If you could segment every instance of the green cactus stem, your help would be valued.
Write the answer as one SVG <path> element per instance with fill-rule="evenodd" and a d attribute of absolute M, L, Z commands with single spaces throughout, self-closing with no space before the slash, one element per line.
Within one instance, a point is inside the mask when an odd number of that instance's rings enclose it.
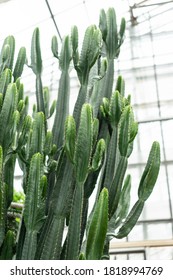
<path fill-rule="evenodd" d="M 0 260 L 12 260 L 13 256 L 14 256 L 15 248 L 15 236 L 13 231 L 9 230 L 6 235 L 1 249 L 0 252 Z"/>
<path fill-rule="evenodd" d="M 72 57 L 71 49 L 70 40 L 69 36 L 66 36 L 63 40 L 61 51 L 59 58 L 59 63 L 61 71 L 61 75 L 59 83 L 58 98 L 56 105 L 56 112 L 54 120 L 53 129 L 53 142 L 57 147 L 58 149 L 62 147 L 63 146 L 64 138 L 64 129 L 66 117 L 68 116 L 69 112 L 69 101 L 70 85 L 69 68 Z"/>
<path fill-rule="evenodd" d="M 45 203 L 41 187 L 42 187 L 43 165 L 43 160 L 41 154 L 37 153 L 35 154 L 34 154 L 31 160 L 28 180 L 26 194 L 24 210 L 23 217 L 24 215 L 24 221 L 26 228 L 26 233 L 23 248 L 22 255 L 22 259 L 34 259 L 35 257 L 36 248 L 37 242 L 37 235 L 43 223 L 45 216 L 44 212 L 45 210 Z"/>
<path fill-rule="evenodd" d="M 26 62 L 26 51 L 25 47 L 21 47 L 19 51 L 17 59 L 15 65 L 13 72 L 14 82 L 20 77 L 21 77 L 22 72 L 23 72 L 24 65 Z"/>
<path fill-rule="evenodd" d="M 41 112 L 45 113 L 44 102 L 43 93 L 43 89 L 41 76 L 42 72 L 42 61 L 40 45 L 40 33 L 38 28 L 36 28 L 33 33 L 31 47 L 31 67 L 33 71 L 36 76 L 36 92 L 37 108 L 37 112 Z"/>
<path fill-rule="evenodd" d="M 108 191 L 105 187 L 101 192 L 97 203 L 94 210 L 89 227 L 87 235 L 86 246 L 86 259 L 89 260 L 97 260 L 101 259 L 103 252 L 104 244 L 107 231 L 108 219 Z"/>

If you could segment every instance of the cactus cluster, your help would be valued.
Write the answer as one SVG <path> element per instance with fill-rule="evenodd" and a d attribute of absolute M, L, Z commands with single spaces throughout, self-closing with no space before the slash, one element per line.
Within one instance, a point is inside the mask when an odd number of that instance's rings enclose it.
<path fill-rule="evenodd" d="M 153 143 L 146 166 L 140 181 L 138 191 L 138 200 L 130 210 L 131 175 L 127 174 L 128 159 L 133 150 L 133 143 L 138 131 L 138 127 L 129 96 L 125 97 L 125 81 L 120 75 L 114 88 L 114 60 L 118 57 L 124 38 L 126 20 L 122 19 L 118 30 L 115 11 L 112 7 L 106 12 L 101 10 L 99 28 L 93 25 L 87 28 L 80 52 L 78 46 L 78 30 L 75 25 L 72 29 L 71 34 L 63 39 L 60 52 L 56 35 L 52 39 L 51 47 L 54 58 L 58 60 L 61 73 L 59 84 L 58 95 L 50 106 L 49 102 L 50 96 L 49 89 L 42 84 L 42 61 L 39 28 L 34 29 L 31 45 L 31 67 L 36 79 L 36 103 L 33 108 L 33 116 L 28 115 L 28 97 L 24 97 L 24 86 L 20 79 L 26 59 L 26 51 L 24 47 L 20 48 L 14 68 L 15 41 L 13 36 L 6 37 L 0 55 L 0 259 L 37 260 L 50 259 L 91 260 L 109 258 L 109 243 L 112 238 L 122 238 L 128 235 L 136 223 L 143 209 L 145 202 L 150 195 L 157 179 L 160 165 L 160 150 L 158 141 Z M 10 216 L 10 210 L 14 202 L 14 171 L 17 160 L 23 173 L 23 191 L 26 196 L 20 212 L 20 224 L 17 228 L 17 233 L 9 222 Z M 69 116 L 70 79 L 69 70 L 72 65 L 76 71 L 80 87 L 73 114 Z M 89 214 L 89 202 L 94 190 L 97 190 L 91 212 Z M 48 121 L 50 117 L 54 118 L 52 130 L 49 129 Z"/>

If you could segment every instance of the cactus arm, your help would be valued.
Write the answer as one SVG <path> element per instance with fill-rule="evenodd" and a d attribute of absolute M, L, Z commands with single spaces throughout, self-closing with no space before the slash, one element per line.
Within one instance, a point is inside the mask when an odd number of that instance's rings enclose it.
<path fill-rule="evenodd" d="M 74 157 L 75 169 L 77 182 L 85 182 L 88 172 L 90 161 L 91 154 L 92 150 L 93 140 L 93 128 L 92 111 L 91 106 L 88 104 L 84 104 L 82 108 L 80 120 L 80 123 L 78 132 L 76 145 Z"/>
<path fill-rule="evenodd" d="M 131 210 L 122 226 L 116 235 L 116 238 L 122 238 L 128 235 L 129 233 L 135 225 L 143 209 L 145 201 L 147 200 L 153 190 L 156 180 L 157 179 L 160 166 L 160 147 L 158 142 L 154 142 L 151 148 L 147 163 L 140 182 L 138 190 L 138 196 L 139 198 Z"/>
<path fill-rule="evenodd" d="M 44 201 L 42 197 L 41 183 L 41 179 L 43 175 L 43 160 L 41 154 L 37 153 L 38 154 L 34 154 L 31 160 L 28 180 L 26 194 L 24 210 L 23 214 L 24 218 L 24 222 L 26 227 L 26 233 L 23 248 L 22 255 L 22 259 L 34 259 L 36 250 L 37 236 L 37 234 L 41 227 L 43 223 L 44 217 L 45 219 L 44 210 Z"/>
<path fill-rule="evenodd" d="M 107 21 L 106 14 L 104 9 L 102 9 L 100 10 L 99 21 L 99 27 L 102 33 L 103 42 L 104 41 L 106 40 L 108 30 L 107 29 Z"/>
<path fill-rule="evenodd" d="M 72 59 L 72 52 L 70 38 L 71 37 L 67 36 L 63 39 L 62 46 L 59 58 L 59 65 L 61 70 L 64 71 L 68 71 L 69 69 L 70 63 Z"/>
<path fill-rule="evenodd" d="M 68 116 L 69 112 L 69 101 L 70 85 L 69 68 L 72 57 L 71 48 L 69 37 L 70 36 L 66 36 L 63 40 L 61 51 L 59 58 L 59 63 L 61 71 L 62 71 L 59 84 L 58 95 L 58 99 L 56 105 L 56 112 L 53 127 L 53 143 L 56 144 L 57 148 L 58 148 L 62 147 L 64 139 L 63 140 L 64 134 L 64 128 L 66 117 Z"/>
<path fill-rule="evenodd" d="M 113 233 L 114 236 L 114 231 L 120 226 L 122 222 L 126 217 L 129 211 L 130 204 L 130 200 L 131 182 L 131 177 L 129 174 L 126 178 L 126 179 L 123 186 L 119 201 L 118 206 L 112 217 L 111 217 L 109 221 L 108 226 L 107 240 L 111 241 L 110 240 L 112 239 L 111 234 Z"/>
<path fill-rule="evenodd" d="M 101 33 L 99 29 L 98 29 L 93 25 L 89 27 L 88 27 L 85 33 L 81 52 L 79 60 L 79 67 L 81 71 L 82 75 L 82 84 L 89 73 L 90 70 L 95 63 L 100 53 L 102 42 L 101 37 Z"/>
<path fill-rule="evenodd" d="M 12 260 L 14 253 L 14 247 L 15 239 L 14 232 L 10 230 L 7 233 L 2 246 L 0 256 L 0 260 Z"/>
<path fill-rule="evenodd" d="M 124 38 L 126 26 L 126 22 L 125 18 L 122 18 L 121 20 L 119 32 L 119 37 L 118 35 L 119 39 L 119 45 L 118 43 L 119 47 L 119 51 L 120 49 L 120 48 L 123 42 L 124 42 Z"/>
<path fill-rule="evenodd" d="M 117 160 L 117 155 L 118 137 L 118 129 L 115 127 L 113 130 L 108 147 L 107 148 L 107 155 L 105 171 L 104 183 L 103 184 L 109 189 L 110 189 L 114 175 L 115 171 L 115 163 L 116 163 L 118 159 Z"/>
<path fill-rule="evenodd" d="M 77 26 L 73 26 L 71 30 L 71 35 L 72 49 L 73 51 L 72 55 L 74 67 L 76 69 L 78 76 L 79 80 L 80 78 L 80 74 L 79 63 L 79 59 L 78 44 L 78 30 Z"/>
<path fill-rule="evenodd" d="M 45 109 L 45 114 L 46 120 L 49 116 L 49 106 L 50 96 L 48 87 L 44 87 L 43 90 L 44 105 Z"/>
<path fill-rule="evenodd" d="M 121 157 L 112 183 L 111 186 L 109 193 L 110 197 L 109 210 L 110 216 L 111 218 L 117 208 L 121 193 L 122 187 L 122 185 L 124 177 L 127 167 L 127 158 L 125 157 Z"/>
<path fill-rule="evenodd" d="M 113 84 L 114 78 L 114 59 L 118 57 L 120 51 L 120 47 L 123 42 L 124 35 L 125 29 L 125 21 L 126 20 L 122 19 L 119 32 L 118 34 L 117 29 L 116 16 L 114 8 L 109 8 L 106 15 L 105 10 L 101 10 L 99 26 L 102 33 L 102 37 L 103 39 L 106 52 L 106 54 L 108 61 L 108 65 L 107 72 L 104 78 L 103 88 L 103 92 L 102 96 L 109 98 L 111 97 L 112 93 Z"/>
<path fill-rule="evenodd" d="M 156 142 L 153 142 L 150 152 L 146 166 L 142 176 L 141 179 L 138 190 L 138 195 L 139 199 L 146 201 L 152 192 L 158 176 L 160 165 L 160 147 L 159 143 L 155 141 Z"/>
<path fill-rule="evenodd" d="M 44 100 L 43 95 L 43 89 L 41 76 L 42 75 L 38 74 L 36 76 L 36 92 L 37 108 L 37 112 L 43 112 L 45 114 Z"/>
<path fill-rule="evenodd" d="M 9 36 L 5 38 L 1 51 L 0 62 L 0 72 L 1 72 L 7 68 L 9 68 L 11 71 L 13 67 L 14 56 L 15 48 L 15 40 L 13 36 Z"/>
<path fill-rule="evenodd" d="M 14 181 L 13 183 L 14 179 L 14 173 L 16 158 L 16 154 L 12 154 L 9 158 L 7 162 L 5 163 L 4 168 L 4 181 L 7 185 L 8 186 L 7 193 L 7 207 L 9 207 L 13 199 Z"/>
<path fill-rule="evenodd" d="M 81 85 L 77 99 L 74 107 L 73 116 L 75 120 L 77 129 L 78 129 L 79 125 L 80 117 L 81 109 L 83 105 L 86 101 L 87 91 L 87 85 L 88 81 L 87 79 L 86 83 Z"/>
<path fill-rule="evenodd" d="M 122 96 L 124 97 L 125 93 L 125 84 L 124 80 L 122 76 L 118 76 L 116 83 L 116 89 L 115 87 L 116 91 L 118 91 L 121 95 Z"/>
<path fill-rule="evenodd" d="M 97 70 L 97 75 L 99 76 L 94 77 L 95 81 L 94 82 L 93 90 L 90 99 L 90 104 L 92 105 L 93 109 L 94 118 L 98 116 L 98 112 L 101 104 L 104 97 L 104 91 L 101 89 L 103 88 L 105 79 L 104 79 L 107 72 L 108 62 L 107 63 L 107 58 L 103 58 L 102 60 L 99 58 L 98 57 Z M 100 61 L 100 59 L 101 60 L 101 64 Z"/>
<path fill-rule="evenodd" d="M 18 96 L 17 89 L 15 84 L 9 84 L 6 92 L 3 104 L 0 115 L 0 144 L 3 145 L 3 150 L 4 154 L 6 154 L 10 144 L 11 144 L 11 139 L 9 135 L 11 127 L 12 117 L 13 119 L 13 114 L 17 107 L 17 102 Z"/>
<path fill-rule="evenodd" d="M 130 212 L 121 228 L 120 228 L 118 232 L 118 233 L 114 236 L 119 239 L 126 237 L 128 235 L 135 225 L 139 217 L 140 216 L 144 206 L 144 201 L 138 200 L 133 207 Z"/>
<path fill-rule="evenodd" d="M 120 120 L 119 137 L 119 147 L 120 153 L 122 156 L 126 156 L 127 154 L 129 142 L 130 119 L 130 114 L 131 110 L 130 106 L 126 106 L 123 112 Z"/>
<path fill-rule="evenodd" d="M 58 99 L 56 105 L 56 112 L 53 127 L 53 143 L 56 144 L 57 148 L 59 148 L 63 146 L 64 136 L 64 128 L 66 117 L 68 116 L 69 112 L 69 100 L 70 84 L 69 75 L 68 71 L 63 71 L 61 75 L 60 81 L 59 84 Z M 62 109 L 63 107 L 63 111 Z"/>
<path fill-rule="evenodd" d="M 42 72 L 42 61 L 40 45 L 40 33 L 38 28 L 36 28 L 33 33 L 32 37 L 31 48 L 31 67 L 35 75 L 41 74 Z"/>
<path fill-rule="evenodd" d="M 0 80 L 0 94 L 1 92 L 4 96 L 5 95 L 7 88 L 12 79 L 12 73 L 10 69 L 5 69 L 1 75 Z"/>
<path fill-rule="evenodd" d="M 51 154 L 52 146 L 52 137 L 53 139 L 52 132 L 51 131 L 47 131 L 45 139 L 44 148 L 44 154 L 46 155 L 50 155 Z"/>
<path fill-rule="evenodd" d="M 79 59 L 78 56 L 76 59 L 77 47 L 78 43 L 76 42 L 78 39 L 76 34 L 76 30 L 77 29 L 73 28 L 72 37 L 73 57 L 75 57 L 75 62 L 74 59 L 73 59 L 77 72 L 81 86 L 77 100 L 75 104 L 73 115 L 75 119 L 77 128 L 78 130 L 80 115 L 81 109 L 83 105 L 86 101 L 87 95 L 87 91 L 89 76 L 90 71 L 92 67 L 95 63 L 100 53 L 102 41 L 101 38 L 101 34 L 99 30 L 94 26 L 91 26 L 86 29 L 81 52 Z"/>
<path fill-rule="evenodd" d="M 86 259 L 89 260 L 97 260 L 101 259 L 101 258 L 103 251 L 106 234 L 107 230 L 108 220 L 108 191 L 105 187 L 101 192 L 99 198 L 99 199 L 94 210 L 90 224 L 88 231 L 86 245 Z"/>
<path fill-rule="evenodd" d="M 19 51 L 15 66 L 13 72 L 14 82 L 20 77 L 23 71 L 24 65 L 26 61 L 26 51 L 25 47 L 21 47 Z"/>
<path fill-rule="evenodd" d="M 48 118 L 52 118 L 51 117 L 54 113 L 56 106 L 56 102 L 58 101 L 54 100 L 51 105 L 50 107 L 49 114 Z"/>
<path fill-rule="evenodd" d="M 105 172 L 104 180 L 103 185 L 110 189 L 112 182 L 117 166 L 119 162 L 119 158 L 120 156 L 118 144 L 119 140 L 119 127 L 118 125 L 121 118 L 121 115 L 123 110 L 123 106 L 122 97 L 118 91 L 115 91 L 112 95 L 109 103 L 104 97 L 103 107 L 105 112 L 105 116 L 107 116 L 108 124 L 110 124 L 111 128 L 110 133 L 110 139 L 107 146 L 107 154 Z"/>
<path fill-rule="evenodd" d="M 104 10 L 102 10 L 101 9 L 99 26 L 102 33 L 102 37 L 104 41 L 107 55 L 108 58 L 113 59 L 117 57 L 118 57 L 120 51 L 120 47 L 123 42 L 125 30 L 125 27 L 126 23 L 124 18 L 122 18 L 119 32 L 117 30 L 116 14 L 114 8 L 109 8 L 106 14 Z"/>
<path fill-rule="evenodd" d="M 124 183 L 120 197 L 117 209 L 115 213 L 116 219 L 115 228 L 117 228 L 119 226 L 123 219 L 125 219 L 129 211 L 130 204 L 130 200 L 131 182 L 131 177 L 132 176 L 128 175 L 127 176 Z"/>
<path fill-rule="evenodd" d="M 18 110 L 15 110 L 13 113 L 11 121 L 9 124 L 9 131 L 8 135 L 11 140 L 10 142 L 9 140 L 9 146 L 11 146 L 12 150 L 14 150 L 15 152 L 17 145 L 17 133 L 16 133 L 19 127 L 20 118 L 20 114 Z"/>
<path fill-rule="evenodd" d="M 107 14 L 107 25 L 108 33 L 107 31 L 106 41 L 105 41 L 108 52 L 108 57 L 110 58 L 114 58 L 116 55 L 116 51 L 118 43 L 117 28 L 116 17 L 115 10 L 113 8 L 109 8 Z M 114 37 L 111 36 L 114 34 Z"/>
<path fill-rule="evenodd" d="M 31 130 L 32 120 L 31 118 L 28 114 L 23 120 L 22 126 L 18 136 L 18 142 L 17 151 L 20 153 L 21 150 L 20 150 L 27 142 L 27 140 L 29 136 L 30 128 Z"/>
<path fill-rule="evenodd" d="M 105 97 L 110 98 L 112 94 L 114 79 L 114 59 L 110 58 L 108 58 L 107 61 L 107 71 L 104 77 L 103 76 L 102 91 L 102 96 Z"/>
<path fill-rule="evenodd" d="M 103 161 L 103 156 L 105 152 L 106 146 L 104 139 L 100 139 L 97 143 L 96 145 L 96 149 L 92 159 L 91 170 L 96 171 L 99 169 L 100 169 L 101 166 Z"/>
<path fill-rule="evenodd" d="M 42 68 L 42 61 L 40 45 L 40 33 L 38 28 L 36 28 L 33 33 L 31 47 L 31 67 L 33 71 L 36 76 L 36 92 L 37 108 L 37 112 L 41 112 L 45 113 L 44 103 L 43 92 L 42 82 L 41 78 Z"/>
<path fill-rule="evenodd" d="M 52 38 L 51 45 L 51 49 L 54 56 L 55 57 L 58 59 L 59 59 L 58 52 L 58 41 L 56 36 L 53 36 Z"/>
<path fill-rule="evenodd" d="M 42 154 L 43 154 L 45 141 L 45 136 L 44 119 L 44 114 L 42 112 L 38 112 L 35 117 L 35 119 L 33 123 L 33 129 L 32 133 L 31 142 L 29 149 L 29 158 L 31 158 L 33 154 L 37 153 L 38 152 Z"/>
<path fill-rule="evenodd" d="M 74 155 L 76 140 L 76 125 L 73 117 L 72 116 L 68 116 L 65 123 L 65 150 L 68 156 L 72 163 L 74 160 Z"/>
<path fill-rule="evenodd" d="M 95 172 L 93 172 L 89 173 L 89 174 L 84 185 L 84 196 L 86 199 L 90 199 L 89 198 L 91 195 L 93 191 L 96 186 L 97 180 L 100 173 L 100 169 L 102 168 L 97 169 Z"/>

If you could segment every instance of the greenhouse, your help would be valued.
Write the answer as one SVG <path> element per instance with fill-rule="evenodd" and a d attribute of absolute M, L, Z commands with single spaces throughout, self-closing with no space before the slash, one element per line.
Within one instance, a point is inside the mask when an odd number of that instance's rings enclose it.
<path fill-rule="evenodd" d="M 69 1 L 43 0 L 1 0 L 0 5 L 0 259 L 45 259 L 90 260 L 94 259 L 127 260 L 173 260 L 173 86 L 173 1 L 159 0 L 73 0 Z"/>

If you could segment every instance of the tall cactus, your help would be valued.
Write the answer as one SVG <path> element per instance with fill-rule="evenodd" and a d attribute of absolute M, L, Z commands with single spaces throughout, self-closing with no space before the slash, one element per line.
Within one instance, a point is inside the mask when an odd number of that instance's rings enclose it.
<path fill-rule="evenodd" d="M 113 91 L 114 75 L 114 61 L 118 56 L 124 39 L 125 23 L 123 18 L 118 31 L 115 9 L 111 8 L 106 12 L 101 9 L 99 28 L 94 25 L 87 27 L 80 53 L 78 47 L 78 30 L 76 26 L 72 27 L 71 36 L 64 37 L 60 52 L 56 35 L 52 38 L 51 49 L 54 57 L 58 59 L 61 74 L 59 84 L 58 95 L 50 106 L 51 91 L 42 84 L 42 73 L 43 69 L 40 42 L 40 33 L 38 28 L 34 29 L 31 45 L 31 67 L 36 77 L 36 103 L 33 107 L 33 116 L 28 115 L 29 97 L 25 97 L 24 86 L 20 80 L 26 59 L 26 50 L 23 46 L 19 51 L 14 67 L 15 40 L 13 36 L 6 37 L 0 55 L 0 259 L 64 259 L 85 259 L 89 260 L 109 258 L 109 243 L 112 238 L 122 238 L 128 235 L 135 225 L 147 200 L 152 192 L 158 176 L 160 164 L 160 148 L 157 140 L 153 143 L 148 160 L 140 181 L 138 191 L 138 198 L 135 204 L 131 208 L 130 197 L 133 181 L 130 174 L 126 175 L 128 160 L 133 150 L 134 141 L 138 131 L 138 125 L 135 119 L 129 96 L 125 96 L 125 83 L 122 77 L 118 77 Z M 18 233 L 9 226 L 9 212 L 13 203 L 14 174 L 17 159 L 23 174 L 23 188 L 25 199 L 20 219 L 20 225 L 17 229 Z M 74 108 L 73 114 L 69 116 L 70 80 L 69 70 L 72 66 L 72 61 L 80 83 L 79 93 Z M 90 197 L 95 189 L 96 194 L 92 209 L 89 214 L 89 207 Z M 48 119 L 53 116 L 54 109 L 55 111 L 52 131 L 49 127 Z M 14 219 L 17 212 L 14 212 Z"/>

